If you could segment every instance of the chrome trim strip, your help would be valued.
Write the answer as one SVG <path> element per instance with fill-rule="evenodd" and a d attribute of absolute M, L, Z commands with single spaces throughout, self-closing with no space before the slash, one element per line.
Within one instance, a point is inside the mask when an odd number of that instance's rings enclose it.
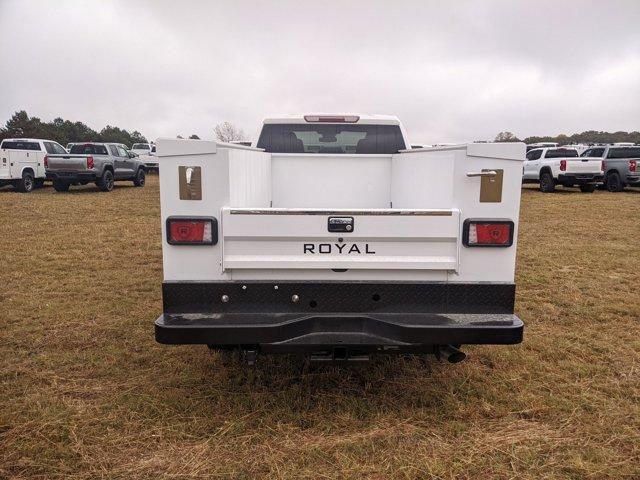
<path fill-rule="evenodd" d="M 452 216 L 454 211 L 448 210 L 420 210 L 398 209 L 378 209 L 344 210 L 338 209 L 334 210 L 314 209 L 280 209 L 276 208 L 264 209 L 254 209 L 249 208 L 245 209 L 229 209 L 230 215 L 334 215 L 339 216 L 343 215 L 362 216 Z"/>

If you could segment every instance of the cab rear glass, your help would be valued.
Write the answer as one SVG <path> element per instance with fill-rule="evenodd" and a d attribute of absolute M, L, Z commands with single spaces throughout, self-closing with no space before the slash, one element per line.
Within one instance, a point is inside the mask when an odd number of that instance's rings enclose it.
<path fill-rule="evenodd" d="M 273 153 L 330 154 L 393 154 L 406 148 L 399 126 L 395 125 L 310 124 L 265 124 L 258 140 L 257 147 Z"/>
<path fill-rule="evenodd" d="M 640 147 L 631 147 L 633 148 L 625 147 L 620 148 L 610 148 L 606 158 L 614 159 L 621 158 L 619 159 L 630 158 L 640 158 Z"/>
<path fill-rule="evenodd" d="M 107 149 L 104 145 L 88 144 L 76 144 L 71 147 L 70 154 L 79 154 L 102 155 L 108 155 Z"/>
<path fill-rule="evenodd" d="M 554 149 L 552 150 L 548 150 L 545 155 L 545 158 L 559 158 L 574 157 L 578 157 L 578 152 L 573 149 Z"/>
<path fill-rule="evenodd" d="M 22 150 L 39 151 L 41 150 L 40 146 L 38 142 L 18 141 L 12 141 L 4 140 L 0 146 L 0 149 L 17 150 Z"/>

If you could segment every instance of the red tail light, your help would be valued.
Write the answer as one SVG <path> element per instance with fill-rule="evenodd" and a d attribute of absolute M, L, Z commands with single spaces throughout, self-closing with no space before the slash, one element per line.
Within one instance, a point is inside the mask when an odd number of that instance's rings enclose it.
<path fill-rule="evenodd" d="M 604 172 L 606 168 L 606 162 L 603 160 L 601 163 L 601 170 Z"/>
<path fill-rule="evenodd" d="M 637 170 L 637 161 L 635 160 L 630 160 L 629 163 L 629 171 L 632 172 L 636 172 Z"/>
<path fill-rule="evenodd" d="M 88 156 L 86 160 L 87 164 L 87 169 L 93 169 L 94 167 L 94 160 L 92 156 Z"/>
<path fill-rule="evenodd" d="M 48 168 L 48 157 L 46 154 L 43 159 L 43 164 L 45 168 Z"/>
<path fill-rule="evenodd" d="M 565 160 L 560 160 L 560 170 L 562 171 L 566 171 L 567 163 L 567 161 Z"/>
<path fill-rule="evenodd" d="M 217 219 L 210 217 L 200 218 L 184 217 L 169 217 L 166 222 L 166 228 L 167 242 L 172 245 L 216 245 L 218 240 Z"/>
<path fill-rule="evenodd" d="M 464 221 L 463 230 L 463 244 L 468 247 L 510 247 L 513 243 L 513 237 L 514 223 L 509 220 L 474 220 L 468 219 Z"/>

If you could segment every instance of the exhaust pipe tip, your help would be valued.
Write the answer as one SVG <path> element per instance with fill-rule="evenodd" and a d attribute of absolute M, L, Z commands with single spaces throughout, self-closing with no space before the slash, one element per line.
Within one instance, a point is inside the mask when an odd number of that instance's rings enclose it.
<path fill-rule="evenodd" d="M 466 359 L 466 354 L 457 348 L 451 345 L 445 345 L 441 346 L 437 346 L 436 355 L 439 359 L 445 359 L 452 364 L 461 362 Z"/>

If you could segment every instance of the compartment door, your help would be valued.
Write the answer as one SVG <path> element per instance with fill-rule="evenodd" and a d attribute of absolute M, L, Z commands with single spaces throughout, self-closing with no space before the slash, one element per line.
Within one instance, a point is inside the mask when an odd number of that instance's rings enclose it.
<path fill-rule="evenodd" d="M 405 270 L 435 270 L 456 271 L 458 267 L 458 240 L 460 229 L 460 213 L 457 209 L 419 210 L 381 209 L 365 210 L 276 209 L 223 208 L 222 216 L 223 269 L 382 269 Z"/>

